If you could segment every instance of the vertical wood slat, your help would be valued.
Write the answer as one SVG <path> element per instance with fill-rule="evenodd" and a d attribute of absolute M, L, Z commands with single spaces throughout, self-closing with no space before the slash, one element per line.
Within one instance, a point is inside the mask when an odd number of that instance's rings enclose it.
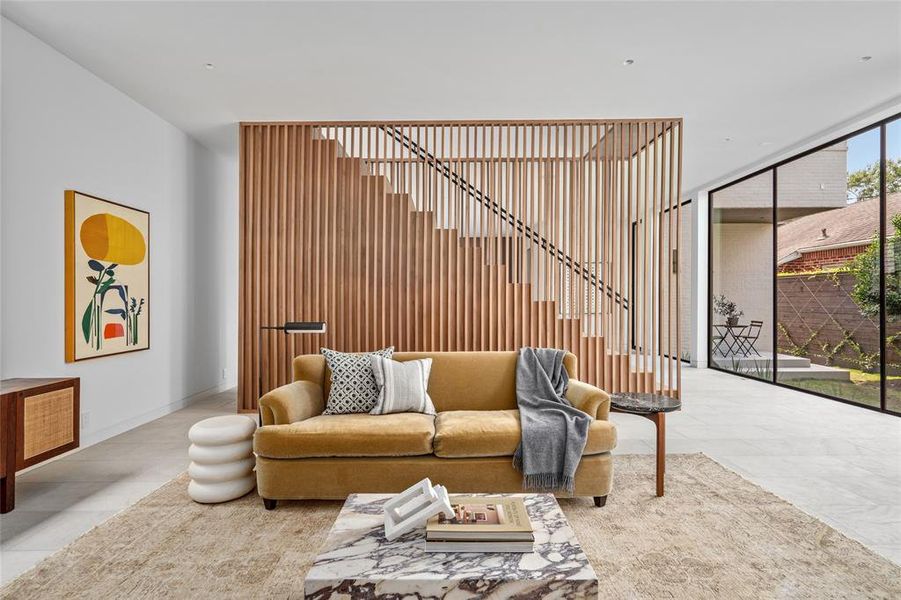
<path fill-rule="evenodd" d="M 239 230 L 238 299 L 238 347 L 237 378 L 239 393 L 237 404 L 237 409 L 244 409 L 244 400 L 239 390 L 246 390 L 248 386 L 246 379 L 246 364 L 247 354 L 245 350 L 247 339 L 247 323 L 248 319 L 246 313 L 249 303 L 245 295 L 247 287 L 247 265 L 249 261 L 247 249 L 247 244 L 250 238 L 247 227 L 248 219 L 248 205 L 250 201 L 250 196 L 247 191 L 248 180 L 252 180 L 251 169 L 244 161 L 244 157 L 251 153 L 247 151 L 250 143 L 251 133 L 247 127 L 241 127 L 239 133 L 239 145 L 241 160 L 239 171 L 239 205 L 238 226 Z"/>
<path fill-rule="evenodd" d="M 673 264 L 673 251 L 675 239 L 674 220 L 677 202 L 674 202 L 674 173 L 671 169 L 667 171 L 666 212 L 666 240 L 663 254 L 664 258 L 666 278 L 666 295 L 667 299 L 666 312 L 666 342 L 667 390 L 675 390 L 675 380 L 674 371 L 678 357 L 674 352 L 673 344 L 675 337 L 672 311 L 674 299 Z M 673 132 L 664 123 L 666 158 L 665 164 L 672 164 L 674 160 Z"/>
<path fill-rule="evenodd" d="M 611 390 L 658 390 L 677 395 L 681 384 L 679 299 L 680 273 L 672 268 L 681 242 L 681 122 L 661 120 L 564 122 L 242 123 L 240 173 L 239 408 L 253 411 L 260 393 L 291 380 L 290 355 L 317 351 L 321 345 L 355 352 L 393 343 L 399 349 L 444 350 L 514 349 L 522 345 L 559 346 L 577 353 L 580 378 Z M 323 336 L 289 336 L 268 332 L 261 348 L 256 347 L 260 325 L 279 325 L 288 320 L 326 320 L 330 330 Z M 263 363 L 263 390 L 257 388 L 257 360 Z"/>
<path fill-rule="evenodd" d="M 266 295 L 268 278 L 263 266 L 269 269 L 267 246 L 268 242 L 269 184 L 271 177 L 268 167 L 269 126 L 262 126 L 258 161 L 258 168 L 261 174 L 258 185 L 256 230 L 255 247 L 255 259 L 258 264 L 258 270 L 255 279 L 256 291 L 254 301 L 254 323 L 253 332 L 257 331 L 267 318 L 268 295 Z M 265 378 L 265 374 L 267 367 L 266 359 L 268 339 L 264 339 L 263 343 L 258 345 L 255 349 L 255 363 L 259 362 L 262 366 L 263 371 L 259 374 L 263 379 L 260 385 L 261 392 L 268 384 Z"/>
<path fill-rule="evenodd" d="M 678 141 L 676 146 L 678 158 L 675 169 L 677 173 L 675 194 L 677 221 L 677 267 L 681 265 L 682 241 L 681 233 L 682 213 L 681 189 L 682 167 L 682 122 L 671 125 L 671 129 L 678 132 Z M 680 355 L 676 367 L 676 383 L 675 396 L 681 398 L 681 327 L 681 295 L 680 291 L 681 273 L 677 271 L 675 279 L 676 325 L 676 348 Z"/>
<path fill-rule="evenodd" d="M 652 183 L 651 210 L 651 254 L 648 260 L 652 266 L 651 273 L 651 288 L 653 297 L 658 298 L 662 295 L 660 265 L 660 237 L 662 233 L 662 204 L 661 191 L 663 183 L 659 167 L 660 153 L 660 145 L 657 137 L 658 131 L 656 121 L 652 125 L 652 131 L 651 176 Z M 653 323 L 651 341 L 654 382 L 654 391 L 663 391 L 665 383 L 662 376 L 662 363 L 661 308 L 660 303 L 653 303 L 650 319 Z"/>
<path fill-rule="evenodd" d="M 239 288 L 238 299 L 238 352 L 237 377 L 239 393 L 237 404 L 239 410 L 245 407 L 245 397 L 241 392 L 250 387 L 246 378 L 247 368 L 247 354 L 246 350 L 248 339 L 248 316 L 247 312 L 251 303 L 245 294 L 249 287 L 247 282 L 249 257 L 248 244 L 252 238 L 248 230 L 248 222 L 250 218 L 248 206 L 252 201 L 252 195 L 248 193 L 247 186 L 253 179 L 252 162 L 248 165 L 245 158 L 254 154 L 249 150 L 253 135 L 253 130 L 242 126 L 239 133 L 241 163 L 239 170 L 239 252 L 238 279 Z"/>

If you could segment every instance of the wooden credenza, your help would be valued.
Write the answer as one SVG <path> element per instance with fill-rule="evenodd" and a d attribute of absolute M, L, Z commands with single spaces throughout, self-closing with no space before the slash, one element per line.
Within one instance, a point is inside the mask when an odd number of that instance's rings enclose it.
<path fill-rule="evenodd" d="M 79 446 L 79 402 L 80 380 L 76 378 L 15 378 L 0 381 L 0 513 L 6 513 L 13 509 L 15 504 L 15 472 L 42 462 Z"/>

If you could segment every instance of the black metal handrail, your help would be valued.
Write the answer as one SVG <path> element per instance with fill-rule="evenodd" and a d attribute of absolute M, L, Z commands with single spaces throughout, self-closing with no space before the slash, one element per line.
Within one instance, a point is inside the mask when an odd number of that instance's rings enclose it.
<path fill-rule="evenodd" d="M 513 227 L 531 241 L 582 278 L 626 309 L 628 309 L 628 301 L 598 278 L 596 274 L 590 272 L 551 242 L 535 231 L 521 220 L 471 184 L 447 165 L 401 132 L 390 126 L 380 125 L 379 128 L 417 155 L 458 187 Z"/>

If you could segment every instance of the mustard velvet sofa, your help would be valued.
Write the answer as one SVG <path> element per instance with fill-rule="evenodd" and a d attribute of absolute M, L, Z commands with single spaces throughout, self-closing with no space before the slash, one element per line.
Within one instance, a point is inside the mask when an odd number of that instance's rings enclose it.
<path fill-rule="evenodd" d="M 520 438 L 520 425 L 515 394 L 516 352 L 395 352 L 395 361 L 433 358 L 428 390 L 437 411 L 436 417 L 417 413 L 322 415 L 330 387 L 330 373 L 322 355 L 300 355 L 293 360 L 294 382 L 271 391 L 260 399 L 262 425 L 254 435 L 258 491 L 267 509 L 274 509 L 279 499 L 343 499 L 352 493 L 397 493 L 426 477 L 445 486 L 452 493 L 513 493 L 522 491 L 522 475 L 512 467 L 512 457 Z M 573 405 L 593 417 L 583 457 L 575 476 L 574 496 L 593 496 L 596 506 L 603 506 L 612 484 L 612 450 L 616 444 L 616 429 L 608 419 L 610 398 L 603 390 L 576 380 L 576 357 L 568 352 L 563 363 L 571 378 L 566 396 Z"/>

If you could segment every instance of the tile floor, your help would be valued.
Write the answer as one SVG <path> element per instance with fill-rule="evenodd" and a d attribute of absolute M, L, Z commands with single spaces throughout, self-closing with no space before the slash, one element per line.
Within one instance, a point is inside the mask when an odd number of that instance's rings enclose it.
<path fill-rule="evenodd" d="M 901 565 L 901 419 L 714 371 L 687 369 L 683 371 L 685 408 L 668 416 L 668 452 L 702 452 Z M 190 426 L 201 418 L 233 412 L 235 392 L 224 392 L 140 427 L 27 472 L 17 479 L 17 510 L 0 517 L 0 582 L 8 581 L 185 470 L 188 464 L 186 434 Z M 612 416 L 619 429 L 618 453 L 652 453 L 654 446 L 653 424 L 640 417 L 618 414 Z"/>
<path fill-rule="evenodd" d="M 16 509 L 0 517 L 0 583 L 5 583 L 111 516 L 127 508 L 185 470 L 190 462 L 187 456 L 187 431 L 194 423 L 209 416 L 234 413 L 235 391 L 228 391 L 197 402 L 188 407 L 92 446 L 80 450 L 35 468 L 17 477 Z"/>
<path fill-rule="evenodd" d="M 783 388 L 707 369 L 688 369 L 683 370 L 684 410 L 667 416 L 667 449 L 669 453 L 702 452 L 751 481 L 779 496 L 896 563 L 901 564 L 901 418 L 887 415 Z M 641 417 L 616 414 L 612 418 L 617 424 L 620 440 L 616 451 L 625 453 L 650 451 L 653 447 L 653 424 Z"/>

